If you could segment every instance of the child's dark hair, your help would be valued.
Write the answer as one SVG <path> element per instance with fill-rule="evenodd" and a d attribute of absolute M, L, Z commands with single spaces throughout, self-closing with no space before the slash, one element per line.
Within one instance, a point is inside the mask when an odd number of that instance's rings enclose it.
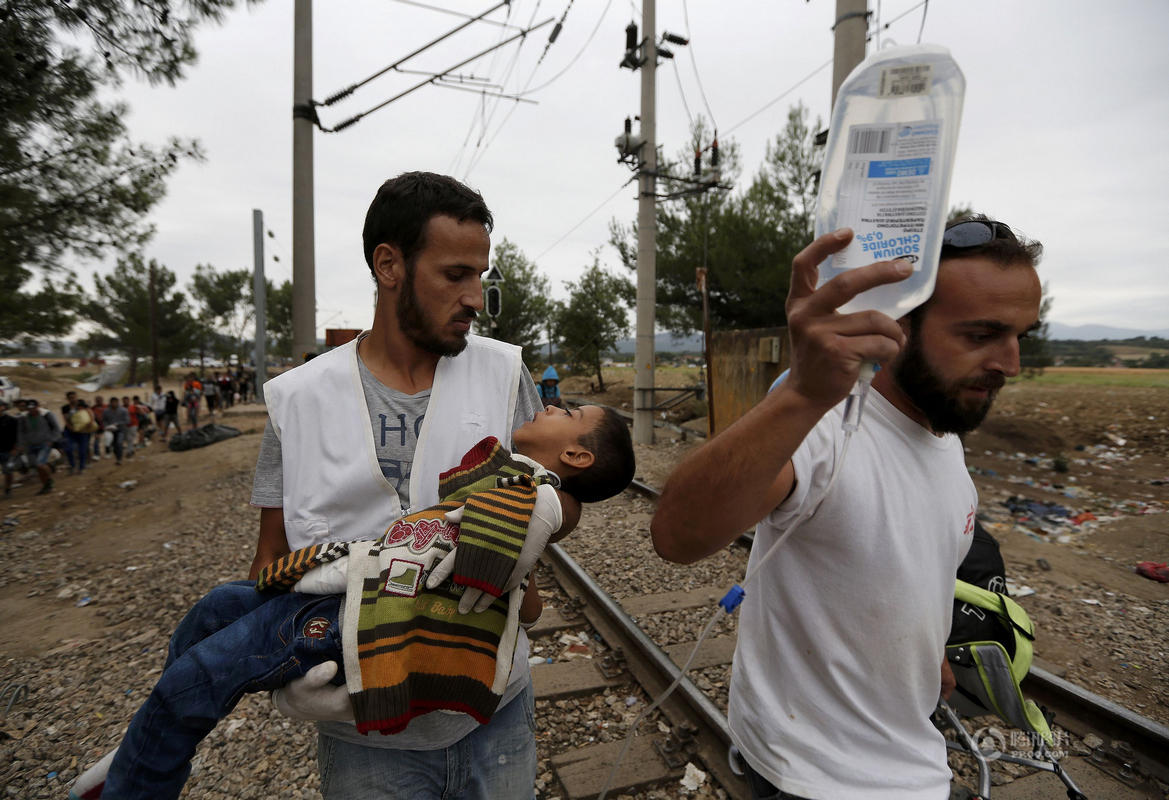
<path fill-rule="evenodd" d="M 593 454 L 594 462 L 590 467 L 563 480 L 561 489 L 582 503 L 603 501 L 620 493 L 632 482 L 635 471 L 635 458 L 630 432 L 626 423 L 612 408 L 602 408 L 603 416 L 592 430 L 580 437 L 578 443 Z"/>

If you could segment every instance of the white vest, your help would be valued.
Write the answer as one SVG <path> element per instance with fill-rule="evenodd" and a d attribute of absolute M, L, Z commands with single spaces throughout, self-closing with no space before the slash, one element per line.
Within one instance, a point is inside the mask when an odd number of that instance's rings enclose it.
<path fill-rule="evenodd" d="M 357 353 L 358 338 L 289 371 L 264 384 L 268 412 L 281 443 L 283 475 L 283 512 L 288 545 L 292 550 L 327 541 L 374 539 L 405 512 L 393 487 L 385 480 L 377 459 L 370 416 L 361 382 Z M 458 356 L 441 358 L 436 368 L 430 399 L 417 443 L 410 481 L 411 507 L 421 509 L 437 503 L 438 474 L 458 464 L 465 452 L 489 434 L 509 448 L 522 364 L 520 347 L 472 335 L 465 350 Z"/>

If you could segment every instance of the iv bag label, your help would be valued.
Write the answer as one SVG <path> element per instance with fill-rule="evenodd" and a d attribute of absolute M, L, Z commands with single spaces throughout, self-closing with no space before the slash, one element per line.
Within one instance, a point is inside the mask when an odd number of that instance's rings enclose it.
<path fill-rule="evenodd" d="M 935 163 L 942 130 L 941 120 L 851 126 L 848 133 L 845 163 L 839 188 L 838 227 L 852 227 L 856 236 L 847 248 L 833 257 L 833 266 L 840 269 L 853 268 L 884 260 L 904 259 L 919 269 L 927 212 L 931 205 L 931 192 L 937 190 Z"/>
<path fill-rule="evenodd" d="M 931 84 L 933 65 L 929 64 L 893 66 L 881 70 L 878 94 L 879 98 L 890 98 L 905 97 L 928 94 Z"/>

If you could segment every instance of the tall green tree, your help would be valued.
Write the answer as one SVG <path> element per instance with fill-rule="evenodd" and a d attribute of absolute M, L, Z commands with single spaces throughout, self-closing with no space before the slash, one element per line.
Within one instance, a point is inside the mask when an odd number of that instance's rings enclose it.
<path fill-rule="evenodd" d="M 505 238 L 494 248 L 493 264 L 503 274 L 504 280 L 501 285 L 501 312 L 494 322 L 493 337 L 522 347 L 525 364 L 530 368 L 539 360 L 538 344 L 546 335 L 553 308 L 550 295 L 549 281 L 515 244 Z"/>
<path fill-rule="evenodd" d="M 206 347 L 223 361 L 233 354 L 243 357 L 244 353 L 243 338 L 245 330 L 254 320 L 254 297 L 249 288 L 252 283 L 252 271 L 247 269 L 230 270 L 218 273 L 211 265 L 199 264 L 196 268 L 189 287 L 190 296 L 195 305 L 195 318 Z"/>
<path fill-rule="evenodd" d="M 815 174 L 821 160 L 813 145 L 814 129 L 803 106 L 791 108 L 785 128 L 769 143 L 764 161 L 745 190 L 731 194 L 716 189 L 663 204 L 658 209 L 657 244 L 657 315 L 659 324 L 679 335 L 701 328 L 702 301 L 696 282 L 696 268 L 706 266 L 712 328 L 748 328 L 778 325 L 785 323 L 784 303 L 790 278 L 790 261 L 811 239 L 814 218 Z M 637 226 L 611 223 L 610 240 L 625 265 L 632 270 L 636 265 Z M 737 147 L 731 141 L 723 147 L 724 181 L 734 182 L 741 170 Z M 692 131 L 692 144 L 700 148 L 710 137 L 701 119 Z"/>
<path fill-rule="evenodd" d="M 292 354 L 292 307 L 293 297 L 292 282 L 286 279 L 278 287 L 270 280 L 266 280 L 266 302 L 265 307 L 267 350 L 269 354 L 290 358 Z M 254 296 L 254 291 L 249 288 L 249 296 Z"/>
<path fill-rule="evenodd" d="M 182 4 L 136 0 L 55 0 L 3 0 L 0 9 L 0 201 L 0 337 L 9 338 L 13 330 L 33 334 L 61 334 L 70 328 L 80 304 L 69 282 L 69 260 L 132 252 L 152 233 L 144 217 L 164 193 L 166 179 L 183 158 L 200 156 L 195 142 L 173 138 L 156 147 L 130 141 L 125 130 L 126 105 L 107 100 L 124 74 L 134 74 L 155 83 L 175 83 L 195 57 L 191 39 L 198 22 L 219 19 L 235 0 L 191 0 Z"/>
<path fill-rule="evenodd" d="M 587 268 L 577 282 L 565 282 L 570 296 L 556 311 L 556 324 L 562 350 L 571 366 L 590 370 L 596 375 L 599 391 L 604 391 L 601 356 L 615 349 L 617 341 L 629 335 L 628 311 L 635 303 L 635 287 L 627 277 L 606 271 L 595 257 L 593 264 Z"/>
<path fill-rule="evenodd" d="M 97 329 L 82 341 L 82 346 L 89 351 L 114 350 L 128 357 L 128 382 L 137 383 L 138 360 L 151 357 L 152 349 L 150 309 L 150 269 L 155 271 L 156 321 L 161 373 L 165 373 L 169 364 L 190 352 L 196 341 L 197 331 L 195 323 L 187 311 L 185 295 L 176 290 L 176 278 L 173 272 L 152 259 L 148 265 L 139 254 L 131 254 L 119 259 L 111 274 L 95 277 L 95 295 L 82 304 L 81 315 Z"/>

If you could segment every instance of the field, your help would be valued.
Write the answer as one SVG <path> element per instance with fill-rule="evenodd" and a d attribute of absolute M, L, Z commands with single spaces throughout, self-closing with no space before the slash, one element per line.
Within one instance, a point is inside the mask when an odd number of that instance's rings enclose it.
<path fill-rule="evenodd" d="M 0 506 L 0 539 L 6 546 L 6 568 L 0 575 L 0 612 L 9 623 L 0 642 L 0 689 L 27 688 L 0 720 L 0 785 L 21 798 L 62 798 L 67 781 L 112 746 L 161 665 L 167 636 L 192 602 L 213 584 L 242 577 L 252 557 L 259 513 L 247 503 L 265 412 L 259 405 L 231 409 L 222 418 L 244 435 L 203 449 L 174 453 L 154 445 L 117 467 L 107 458 L 75 477 L 58 470 L 55 491 L 41 498 L 36 480 L 24 477 Z M 981 499 L 980 519 L 1000 541 L 1017 596 L 1039 627 L 1036 651 L 1046 667 L 1145 716 L 1169 723 L 1169 654 L 1163 646 L 1169 624 L 1169 586 L 1136 575 L 1136 563 L 1169 559 L 1169 373 L 1131 370 L 1052 370 L 1040 379 L 1014 381 L 1005 388 L 986 424 L 966 439 L 967 460 Z M 281 719 L 264 700 L 248 698 L 207 743 L 187 797 L 316 796 L 315 739 L 311 727 Z M 639 476 L 659 486 L 693 441 L 666 430 L 655 445 L 639 448 Z M 80 369 L 21 369 L 4 371 L 49 407 L 56 410 Z M 607 391 L 593 402 L 630 406 L 633 369 L 606 370 Z M 691 385 L 701 381 L 697 370 L 663 370 L 658 385 Z M 588 393 L 590 377 L 566 377 L 565 393 Z M 143 386 L 117 394 L 142 394 Z M 1042 504 L 1020 512 L 1020 503 Z"/>

